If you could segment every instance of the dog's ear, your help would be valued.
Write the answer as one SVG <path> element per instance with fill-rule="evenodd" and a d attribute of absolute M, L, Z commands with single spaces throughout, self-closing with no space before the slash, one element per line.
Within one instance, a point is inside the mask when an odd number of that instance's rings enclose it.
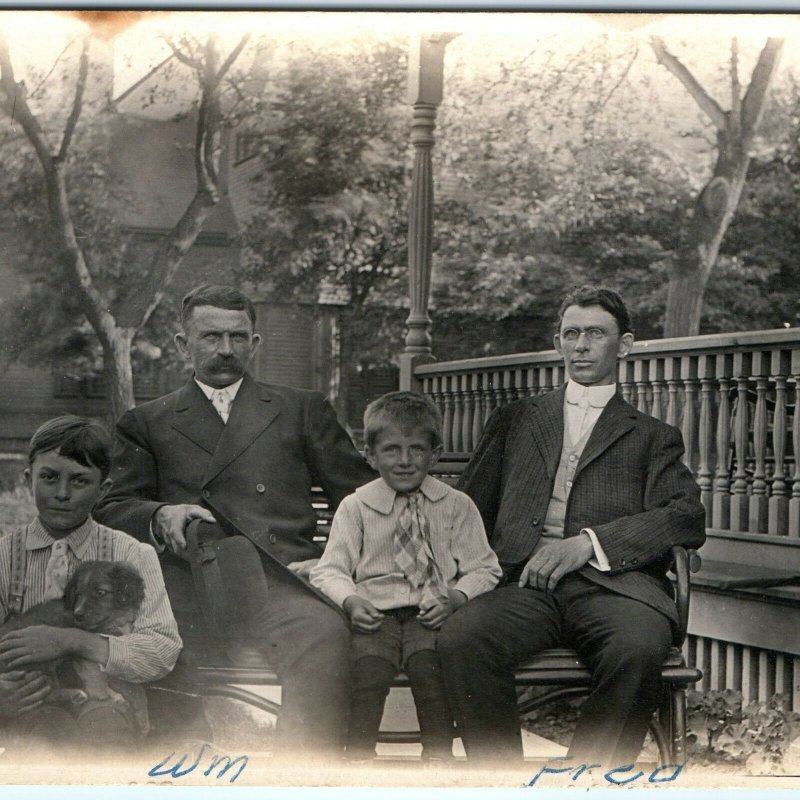
<path fill-rule="evenodd" d="M 144 582 L 138 571 L 133 566 L 119 561 L 114 567 L 113 581 L 116 588 L 115 595 L 119 604 L 126 607 L 134 608 L 138 611 L 144 600 Z"/>

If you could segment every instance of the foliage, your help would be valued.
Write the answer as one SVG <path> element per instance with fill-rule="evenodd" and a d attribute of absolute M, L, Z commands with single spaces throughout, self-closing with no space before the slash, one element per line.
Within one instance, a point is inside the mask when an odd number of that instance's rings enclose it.
<path fill-rule="evenodd" d="M 373 316 L 369 325 L 364 324 L 363 306 L 398 306 L 406 294 L 406 136 L 402 101 L 405 77 L 406 45 L 400 40 L 373 41 L 362 38 L 338 50 L 328 48 L 323 52 L 306 42 L 270 62 L 270 93 L 245 124 L 258 145 L 263 179 L 253 203 L 258 209 L 244 233 L 245 254 L 242 275 L 269 287 L 276 299 L 326 298 L 326 293 L 351 303 L 352 314 L 345 312 L 348 334 L 363 343 L 375 343 L 374 357 L 389 350 L 379 316 Z"/>
<path fill-rule="evenodd" d="M 692 744 L 689 754 L 692 759 L 703 761 L 720 760 L 734 762 L 747 762 L 748 768 L 758 769 L 762 766 L 779 765 L 785 752 L 800 735 L 800 714 L 787 710 L 787 697 L 778 693 L 765 702 L 754 701 L 743 707 L 741 692 L 727 689 L 722 691 L 690 692 L 688 696 L 688 723 L 689 739 Z"/>

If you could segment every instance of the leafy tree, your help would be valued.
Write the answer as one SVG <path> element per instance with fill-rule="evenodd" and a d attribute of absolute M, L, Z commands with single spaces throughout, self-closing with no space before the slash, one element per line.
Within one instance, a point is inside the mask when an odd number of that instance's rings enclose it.
<path fill-rule="evenodd" d="M 669 51 L 660 37 L 653 37 L 651 44 L 659 62 L 675 76 L 711 121 L 716 132 L 716 158 L 712 175 L 696 199 L 685 242 L 671 263 L 664 332 L 666 336 L 694 335 L 699 331 L 705 289 L 717 259 L 722 241 L 739 203 L 749 166 L 754 139 L 758 133 L 770 85 L 777 67 L 783 44 L 783 39 L 771 38 L 766 42 L 755 65 L 748 88 L 743 95 L 740 81 L 738 42 L 736 38 L 732 40 L 729 66 L 731 106 L 726 112 L 682 62 Z"/>
<path fill-rule="evenodd" d="M 197 189 L 175 226 L 148 251 L 124 225 L 125 190 L 113 168 L 111 139 L 116 114 L 108 92 L 91 93 L 91 86 L 108 84 L 108 67 L 99 42 L 87 34 L 71 40 L 46 75 L 38 76 L 36 88 L 30 95 L 27 88 L 30 72 L 20 81 L 7 40 L 0 34 L 0 107 L 12 121 L 2 141 L 8 214 L 26 242 L 33 278 L 25 295 L 4 310 L 3 335 L 12 353 L 33 344 L 36 351 L 89 343 L 89 328 L 80 327 L 69 341 L 57 341 L 64 333 L 63 320 L 84 317 L 101 349 L 113 415 L 117 415 L 134 404 L 130 350 L 137 334 L 152 317 L 184 256 L 195 242 L 209 214 L 220 198 L 218 166 L 222 118 L 220 86 L 248 40 L 245 35 L 224 58 L 214 35 L 202 42 L 188 35 L 170 43 L 175 57 L 189 68 L 196 82 L 194 162 Z"/>
<path fill-rule="evenodd" d="M 306 42 L 293 44 L 290 52 L 276 51 L 267 67 L 270 91 L 243 124 L 258 144 L 260 169 L 254 177 L 257 187 L 253 200 L 254 214 L 245 229 L 242 276 L 269 288 L 274 299 L 315 301 L 332 295 L 348 303 L 343 312 L 344 350 L 368 362 L 381 363 L 397 348 L 400 327 L 387 326 L 386 308 L 402 306 L 406 298 L 407 108 L 403 103 L 407 57 L 405 41 L 360 39 L 343 43 L 339 50 Z"/>

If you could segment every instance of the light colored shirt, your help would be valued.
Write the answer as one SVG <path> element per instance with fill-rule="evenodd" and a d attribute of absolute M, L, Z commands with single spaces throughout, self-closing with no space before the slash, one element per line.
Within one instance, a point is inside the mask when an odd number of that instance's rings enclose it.
<path fill-rule="evenodd" d="M 394 538 L 399 516 L 407 499 L 379 478 L 356 490 L 342 501 L 335 515 L 324 555 L 310 573 L 311 582 L 341 607 L 347 596 L 357 594 L 381 610 L 419 605 L 423 591 L 409 584 L 395 561 Z M 429 522 L 432 552 L 448 588 L 462 591 L 469 599 L 495 588 L 502 574 L 496 556 L 489 546 L 480 514 L 473 502 L 467 495 L 430 476 L 426 476 L 421 486 L 420 508 Z"/>
<path fill-rule="evenodd" d="M 203 393 L 212 404 L 223 420 L 227 424 L 227 417 L 224 416 L 213 402 L 212 395 L 219 390 L 202 382 L 195 377 L 194 380 Z M 235 399 L 244 378 L 242 378 L 229 385 L 223 388 L 230 401 L 229 409 Z"/>
<path fill-rule="evenodd" d="M 128 562 L 140 571 L 145 585 L 145 600 L 129 635 L 108 636 L 109 654 L 107 663 L 101 666 L 109 676 L 132 682 L 145 682 L 159 679 L 169 673 L 175 665 L 182 644 L 166 591 L 158 558 L 153 548 L 118 530 L 109 529 L 111 539 L 111 560 Z M 45 571 L 55 539 L 45 530 L 37 518 L 26 527 L 26 570 L 23 612 L 43 601 L 45 590 Z M 90 518 L 66 537 L 69 577 L 81 562 L 98 558 L 101 525 Z M 4 620 L 9 616 L 9 589 L 11 569 L 11 533 L 0 536 L 0 616 Z"/>

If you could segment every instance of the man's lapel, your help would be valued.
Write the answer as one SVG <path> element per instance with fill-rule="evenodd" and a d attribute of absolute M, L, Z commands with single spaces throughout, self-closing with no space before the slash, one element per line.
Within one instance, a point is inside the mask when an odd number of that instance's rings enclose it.
<path fill-rule="evenodd" d="M 182 388 L 178 395 L 173 416 L 172 427 L 208 453 L 213 455 L 224 426 L 220 416 L 192 377 Z"/>
<path fill-rule="evenodd" d="M 635 426 L 636 412 L 619 394 L 615 394 L 607 404 L 595 425 L 583 451 L 576 470 L 576 476 L 590 463 L 607 449 L 612 444 Z"/>
<path fill-rule="evenodd" d="M 527 420 L 530 432 L 545 464 L 550 478 L 555 476 L 560 458 L 563 441 L 564 431 L 563 411 L 565 386 L 547 393 L 528 406 Z"/>
<path fill-rule="evenodd" d="M 255 382 L 246 374 L 231 408 L 230 414 L 217 443 L 204 477 L 204 484 L 208 483 L 249 447 L 272 422 L 280 412 L 279 403 L 275 401 L 269 391 Z"/>

